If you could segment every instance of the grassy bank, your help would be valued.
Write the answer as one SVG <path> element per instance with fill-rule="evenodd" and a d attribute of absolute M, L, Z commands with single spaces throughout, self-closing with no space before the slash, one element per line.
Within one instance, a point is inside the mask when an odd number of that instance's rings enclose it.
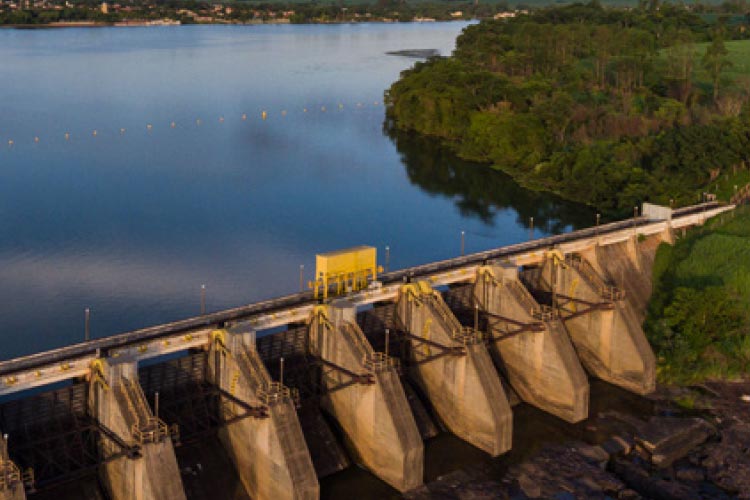
<path fill-rule="evenodd" d="M 724 43 L 727 52 L 726 59 L 730 64 L 722 71 L 721 88 L 741 92 L 750 90 L 750 40 L 729 40 Z M 705 95 L 710 95 L 712 86 L 712 80 L 702 60 L 710 44 L 709 42 L 693 43 L 690 49 L 693 53 L 692 79 L 695 85 Z M 659 64 L 668 65 L 671 55 L 668 49 L 662 49 L 659 55 Z"/>
<path fill-rule="evenodd" d="M 750 40 L 732 40 L 724 42 L 728 52 L 727 59 L 731 64 L 723 73 L 723 78 L 728 81 L 736 85 L 743 85 L 745 79 L 750 78 Z M 710 43 L 700 43 L 695 45 L 696 54 L 695 61 L 695 78 L 707 86 L 710 85 L 710 78 L 707 72 L 701 63 L 701 59 Z"/>
<path fill-rule="evenodd" d="M 673 246 L 663 245 L 658 250 L 654 270 L 654 293 L 650 303 L 645 329 L 658 359 L 658 378 L 661 383 L 684 384 L 695 383 L 710 379 L 734 379 L 750 374 L 750 255 L 750 209 L 741 206 L 734 214 L 728 214 L 690 232 Z"/>

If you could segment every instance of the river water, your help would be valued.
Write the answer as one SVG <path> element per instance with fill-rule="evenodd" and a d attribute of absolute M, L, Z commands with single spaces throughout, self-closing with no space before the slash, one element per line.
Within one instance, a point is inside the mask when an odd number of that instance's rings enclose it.
<path fill-rule="evenodd" d="M 0 30 L 0 80 L 3 90 L 0 115 L 0 360 L 83 340 L 83 308 L 92 308 L 91 336 L 98 337 L 199 314 L 201 284 L 205 284 L 209 311 L 298 291 L 300 264 L 310 279 L 316 253 L 363 244 L 377 246 L 382 264 L 384 246 L 391 247 L 390 269 L 456 256 L 460 251 L 460 233 L 464 230 L 467 253 L 529 239 L 528 217 L 535 217 L 535 237 L 591 223 L 592 213 L 577 206 L 523 190 L 505 176 L 482 166 L 463 163 L 429 142 L 384 134 L 383 90 L 416 60 L 385 53 L 403 49 L 436 49 L 448 55 L 465 23 L 371 24 L 316 26 L 202 26 L 44 30 Z"/>

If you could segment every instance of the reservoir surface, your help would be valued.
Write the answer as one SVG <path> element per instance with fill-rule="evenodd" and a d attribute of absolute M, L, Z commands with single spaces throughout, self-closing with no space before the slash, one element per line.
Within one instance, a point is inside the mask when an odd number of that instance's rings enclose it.
<path fill-rule="evenodd" d="M 0 360 L 84 340 L 84 308 L 91 308 L 91 335 L 99 337 L 199 314 L 202 284 L 209 312 L 298 291 L 302 264 L 305 281 L 312 277 L 315 253 L 364 244 L 376 246 L 383 265 L 385 247 L 390 246 L 390 270 L 459 255 L 463 230 L 467 253 L 527 240 L 532 234 L 528 218 L 534 217 L 533 237 L 593 224 L 594 215 L 587 209 L 521 188 L 504 175 L 483 166 L 462 162 L 431 142 L 384 132 L 384 90 L 417 59 L 385 53 L 413 49 L 435 49 L 448 56 L 465 22 L 291 26 L 206 26 L 33 30 L 0 30 L 0 79 L 4 93 L 0 105 L 0 346 Z"/>

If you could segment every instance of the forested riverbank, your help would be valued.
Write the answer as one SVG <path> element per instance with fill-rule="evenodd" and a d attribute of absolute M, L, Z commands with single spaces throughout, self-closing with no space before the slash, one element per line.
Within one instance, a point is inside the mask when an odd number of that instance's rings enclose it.
<path fill-rule="evenodd" d="M 615 216 L 631 212 L 642 201 L 680 205 L 700 201 L 702 192 L 716 190 L 714 183 L 747 168 L 750 153 L 750 79 L 746 73 L 729 71 L 733 66 L 741 68 L 740 60 L 733 61 L 734 53 L 750 42 L 734 43 L 730 52 L 725 42 L 748 37 L 748 18 L 706 18 L 679 6 L 664 5 L 625 10 L 606 8 L 593 3 L 543 9 L 506 20 L 490 20 L 465 28 L 452 58 L 434 58 L 406 71 L 387 93 L 388 115 L 386 126 L 438 138 L 466 159 L 489 163 L 507 172 L 528 187 L 551 191 Z"/>

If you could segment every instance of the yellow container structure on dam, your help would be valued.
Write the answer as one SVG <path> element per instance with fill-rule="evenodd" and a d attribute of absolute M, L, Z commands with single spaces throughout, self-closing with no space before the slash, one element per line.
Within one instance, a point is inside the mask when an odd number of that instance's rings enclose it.
<path fill-rule="evenodd" d="M 352 291 L 357 291 L 368 287 L 369 282 L 377 280 L 377 273 L 383 270 L 377 266 L 377 252 L 375 247 L 367 246 L 359 246 L 350 248 L 316 255 L 316 279 L 310 283 L 315 298 L 321 297 L 326 298 L 330 292 L 336 295 Z"/>

